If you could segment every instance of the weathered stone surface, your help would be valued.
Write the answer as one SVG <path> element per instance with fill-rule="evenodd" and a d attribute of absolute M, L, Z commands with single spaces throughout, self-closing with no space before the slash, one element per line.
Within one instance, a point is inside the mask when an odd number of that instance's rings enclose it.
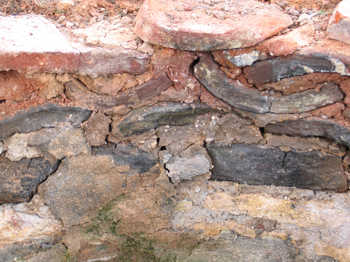
<path fill-rule="evenodd" d="M 209 144 L 208 149 L 209 153 L 213 160 L 214 166 L 212 179 L 217 180 L 227 180 L 254 185 L 266 185 L 289 186 L 319 190 L 326 190 L 345 191 L 347 188 L 347 182 L 343 170 L 341 158 L 330 155 L 323 155 L 317 152 L 289 152 L 285 153 L 279 149 L 252 145 L 236 144 L 229 146 L 218 146 L 214 144 Z"/>
<path fill-rule="evenodd" d="M 23 158 L 32 158 L 44 155 L 48 152 L 51 155 L 58 159 L 62 159 L 64 157 L 68 157 L 80 154 L 81 153 L 87 153 L 90 151 L 85 138 L 81 129 L 72 127 L 69 123 L 63 123 L 54 128 L 46 128 L 33 132 L 25 134 L 16 134 L 5 140 L 7 148 L 6 157 L 13 161 L 17 161 Z"/>
<path fill-rule="evenodd" d="M 279 147 L 283 151 L 299 151 L 303 152 L 318 151 L 324 152 L 335 155 L 341 157 L 345 155 L 346 151 L 345 147 L 339 145 L 334 142 L 329 141 L 318 137 L 300 137 L 281 135 L 274 135 L 267 133 L 264 136 L 267 145 L 274 147 Z"/>
<path fill-rule="evenodd" d="M 4 146 L 3 142 L 0 141 L 0 156 L 5 150 L 5 146 Z"/>
<path fill-rule="evenodd" d="M 225 1 L 219 1 L 211 3 L 202 0 L 194 2 L 189 0 L 183 1 L 178 1 L 146 0 L 140 10 L 136 19 L 136 25 L 135 30 L 137 35 L 146 41 L 163 46 L 185 50 L 197 51 L 205 51 L 221 49 L 231 49 L 252 46 L 265 39 L 277 33 L 292 24 L 291 18 L 272 5 L 265 5 L 256 1 L 249 0 L 244 2 L 235 0 Z"/>
<path fill-rule="evenodd" d="M 45 206 L 40 198 L 36 197 L 29 203 L 24 203 L 15 205 L 11 204 L 0 205 L 0 212 L 1 217 L 0 226 L 0 261 L 7 262 L 20 261 L 23 257 L 48 248 L 53 245 L 61 233 L 62 228 L 60 222 L 56 220 L 49 210 L 47 206 Z"/>
<path fill-rule="evenodd" d="M 285 78 L 299 76 L 304 75 L 309 73 L 320 72 L 336 72 L 336 65 L 330 60 L 326 58 L 314 56 L 315 57 L 307 56 L 303 56 L 296 55 L 288 57 L 280 57 L 267 60 L 255 63 L 254 65 L 244 70 L 247 77 L 250 82 L 256 84 L 262 84 L 270 82 L 276 82 L 280 80 Z"/>
<path fill-rule="evenodd" d="M 350 23 L 350 6 L 348 1 L 346 0 L 342 0 L 338 5 L 333 12 L 333 13 L 329 21 L 328 30 L 327 28 L 328 33 L 328 37 L 337 40 L 350 44 L 350 33 L 349 29 Z"/>
<path fill-rule="evenodd" d="M 0 157 L 0 175 L 1 179 L 0 188 L 0 203 L 17 203 L 27 201 L 29 201 L 33 195 L 36 191 L 38 185 L 46 179 L 50 174 L 56 170 L 58 162 L 53 160 L 50 161 L 43 158 L 24 159 L 20 161 L 16 162 L 10 161 L 4 157 Z"/>
<path fill-rule="evenodd" d="M 318 190 L 334 190 L 342 192 L 348 190 L 347 179 L 343 170 L 341 158 L 328 155 L 323 155 L 318 152 L 314 151 L 312 152 L 288 152 L 284 160 L 284 166 L 287 171 L 289 176 L 293 179 L 293 186 L 303 188 Z"/>
<path fill-rule="evenodd" d="M 48 178 L 46 182 L 39 187 L 39 194 L 40 194 L 55 216 L 61 219 L 66 227 L 79 224 L 83 221 L 87 219 L 89 215 L 108 202 L 123 193 L 123 184 L 126 183 L 126 176 L 127 166 L 116 166 L 111 156 L 97 156 L 81 155 L 75 157 L 64 159 L 56 173 Z"/>
<path fill-rule="evenodd" d="M 128 166 L 133 169 L 137 170 L 137 172 L 142 173 L 146 172 L 150 169 L 157 164 L 157 160 L 150 154 L 130 145 L 124 144 L 114 144 L 110 143 L 103 146 L 93 148 L 91 152 L 95 155 L 104 155 L 111 156 L 115 164 L 119 166 Z"/>
<path fill-rule="evenodd" d="M 332 84 L 324 84 L 320 91 L 312 90 L 308 90 L 303 92 L 281 97 L 275 97 L 272 101 L 270 112 L 274 113 L 300 113 L 305 112 L 327 105 L 337 102 L 342 100 L 344 96 L 340 89 L 336 85 Z"/>
<path fill-rule="evenodd" d="M 265 41 L 259 45 L 259 49 L 261 48 L 272 56 L 285 56 L 293 54 L 297 50 L 309 45 L 313 42 L 314 38 L 315 29 L 313 24 L 306 24 L 295 29 L 285 34 L 278 36 L 272 38 Z"/>
<path fill-rule="evenodd" d="M 294 136 L 301 136 L 310 137 L 314 136 L 327 138 L 333 140 L 338 143 L 343 145 L 350 146 L 350 131 L 349 129 L 334 122 L 326 120 L 314 119 L 301 119 L 299 120 L 289 120 L 274 124 L 270 124 L 265 127 L 265 131 L 271 133 L 278 134 L 282 134 Z"/>
<path fill-rule="evenodd" d="M 124 136 L 128 136 L 136 134 L 140 134 L 149 130 L 154 129 L 160 126 L 169 125 L 181 126 L 192 123 L 197 116 L 203 114 L 210 112 L 212 109 L 204 105 L 198 104 L 190 104 L 172 103 L 160 103 L 154 106 L 150 106 L 142 108 L 135 110 L 130 113 L 124 118 L 119 122 L 115 123 L 113 121 L 113 128 L 112 133 L 115 134 L 119 133 Z"/>
<path fill-rule="evenodd" d="M 237 53 L 237 50 L 225 50 L 221 52 L 220 56 L 224 59 L 226 63 L 230 63 L 234 66 L 241 67 L 250 66 L 255 62 L 261 59 L 263 56 L 260 51 L 256 50 L 253 50 L 249 52 L 243 53 Z"/>
<path fill-rule="evenodd" d="M 132 49 L 128 50 L 121 47 L 116 49 L 109 49 L 90 47 L 73 43 L 63 34 L 57 29 L 55 25 L 43 17 L 35 15 L 24 15 L 22 16 L 4 16 L 0 17 L 1 30 L 0 31 L 0 38 L 3 43 L 0 50 L 0 69 L 5 71 L 14 70 L 21 72 L 40 72 L 61 73 L 65 72 L 87 74 L 94 76 L 101 74 L 107 74 L 128 72 L 136 74 L 144 72 L 149 61 L 149 56 L 145 54 Z M 13 32 L 21 32 L 24 34 L 20 35 Z M 49 40 L 47 35 L 50 35 Z"/>
<path fill-rule="evenodd" d="M 194 72 L 197 79 L 215 96 L 230 104 L 230 105 L 240 109 L 257 113 L 265 113 L 269 111 L 271 104 L 270 97 L 261 95 L 257 90 L 245 87 L 238 81 L 233 81 L 228 78 L 219 68 L 214 62 L 213 60 L 207 57 L 201 57 L 200 62 L 195 65 Z"/>
<path fill-rule="evenodd" d="M 189 257 L 184 260 L 184 262 L 195 262 L 199 261 L 204 262 L 217 262 L 215 261 L 229 262 L 233 261 L 238 262 L 256 261 L 263 262 L 294 262 L 297 252 L 291 243 L 278 239 L 251 239 L 243 237 L 236 237 L 231 234 L 227 236 L 224 236 L 215 241 L 204 242 L 194 249 Z"/>
<path fill-rule="evenodd" d="M 90 146 L 97 146 L 105 144 L 107 135 L 109 132 L 109 128 L 111 121 L 111 119 L 102 113 L 100 112 L 96 112 L 98 113 L 92 115 L 86 123 L 85 122 L 84 129 L 86 138 Z"/>
<path fill-rule="evenodd" d="M 67 259 L 67 251 L 64 245 L 60 244 L 58 244 L 45 251 L 43 251 L 36 254 L 25 259 L 27 260 L 24 261 L 29 262 L 41 262 L 45 261 L 56 262 L 61 262 Z"/>
<path fill-rule="evenodd" d="M 63 122 L 68 122 L 76 127 L 78 126 L 89 117 L 91 112 L 88 110 L 75 107 L 63 107 L 55 105 L 50 104 L 48 105 L 42 106 L 35 108 L 33 108 L 25 112 L 21 112 L 15 115 L 14 117 L 5 119 L 0 121 L 0 139 L 5 138 L 15 133 L 24 133 L 33 131 L 38 130 L 45 127 L 54 127 Z"/>
<path fill-rule="evenodd" d="M 168 171 L 168 175 L 174 183 L 178 183 L 185 180 L 190 180 L 195 177 L 198 176 L 209 173 L 209 171 L 211 168 L 211 162 L 210 158 L 207 154 L 206 150 L 203 147 L 194 145 L 190 147 L 184 151 L 179 155 L 172 157 L 165 165 L 166 170 Z"/>
<path fill-rule="evenodd" d="M 22 159 L 23 158 L 32 158 L 39 157 L 41 156 L 41 152 L 38 148 L 34 147 L 28 145 L 28 135 L 26 134 L 14 134 L 14 135 L 7 139 L 5 142 L 7 150 L 6 155 L 7 158 L 12 161 L 18 161 Z"/>

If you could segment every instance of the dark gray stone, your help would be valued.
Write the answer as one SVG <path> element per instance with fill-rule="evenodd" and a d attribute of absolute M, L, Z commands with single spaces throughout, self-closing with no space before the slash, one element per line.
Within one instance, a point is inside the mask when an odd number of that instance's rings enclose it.
<path fill-rule="evenodd" d="M 345 191 L 347 188 L 347 181 L 343 170 L 341 157 L 329 155 L 323 155 L 315 151 L 311 152 L 284 152 L 279 149 L 260 146 L 258 145 L 235 144 L 228 146 L 224 146 L 209 144 L 208 150 L 214 164 L 214 168 L 212 172 L 212 179 L 217 180 L 225 180 L 254 185 L 271 185 L 295 187 L 316 190 L 324 190 Z"/>
<path fill-rule="evenodd" d="M 22 202 L 29 201 L 35 192 L 39 184 L 45 180 L 48 176 L 56 170 L 58 165 L 58 161 L 54 160 L 49 161 L 43 158 L 24 159 L 20 161 L 14 162 L 10 161 L 4 157 L 0 157 L 0 204 L 5 203 L 17 203 Z"/>
<path fill-rule="evenodd" d="M 239 109 L 257 113 L 265 113 L 269 112 L 271 105 L 270 97 L 261 95 L 259 91 L 254 89 L 245 87 L 238 81 L 234 81 L 230 79 L 221 71 L 216 63 L 210 58 L 203 56 L 198 64 L 195 65 L 194 72 L 196 77 L 200 83 L 204 85 L 207 90 L 215 96 L 221 99 L 230 105 Z"/>
<path fill-rule="evenodd" d="M 333 140 L 338 143 L 343 145 L 350 146 L 350 131 L 349 129 L 334 122 L 328 120 L 312 119 L 307 120 L 305 119 L 301 119 L 297 120 L 289 120 L 274 124 L 270 124 L 265 127 L 265 132 L 277 134 L 282 134 L 294 136 L 299 136 L 310 137 L 314 136 L 327 138 Z"/>
<path fill-rule="evenodd" d="M 189 124 L 193 122 L 198 115 L 204 114 L 213 110 L 207 106 L 199 104 L 186 104 L 167 102 L 169 103 L 160 103 L 154 106 L 150 106 L 142 108 L 135 110 L 130 113 L 120 122 L 113 126 L 112 134 L 120 134 L 127 137 L 128 136 L 140 134 L 158 127 L 166 125 L 175 126 L 181 126 Z"/>
<path fill-rule="evenodd" d="M 344 96 L 340 89 L 334 84 L 329 83 L 325 85 L 318 91 L 314 89 L 286 96 L 277 97 L 272 100 L 271 112 L 280 114 L 283 113 L 300 113 L 305 112 L 316 109 L 323 106 L 335 103 L 342 100 Z"/>
<path fill-rule="evenodd" d="M 294 55 L 295 56 L 273 58 L 273 59 L 258 62 L 251 66 L 245 69 L 245 73 L 249 81 L 255 84 L 262 84 L 272 82 L 276 82 L 282 79 L 297 76 L 301 76 L 309 73 L 318 72 L 335 72 L 336 69 L 332 62 L 326 58 L 322 57 L 310 57 L 306 56 Z"/>
<path fill-rule="evenodd" d="M 330 155 L 323 155 L 315 150 L 311 152 L 288 152 L 284 161 L 284 166 L 288 173 L 288 175 L 293 182 L 293 186 L 300 188 L 304 188 L 316 190 L 324 190 L 347 191 L 347 179 L 344 173 L 341 159 L 342 158 Z"/>
<path fill-rule="evenodd" d="M 58 123 L 67 122 L 71 123 L 75 127 L 77 127 L 91 115 L 91 111 L 85 109 L 74 107 L 64 107 L 52 104 L 48 104 L 48 105 L 37 107 L 29 110 L 25 112 L 17 113 L 14 117 L 6 119 L 0 121 L 0 139 L 3 139 L 15 133 L 25 133 L 33 131 L 38 130 L 45 127 L 55 127 Z"/>
<path fill-rule="evenodd" d="M 157 159 L 153 157 L 153 155 L 130 145 L 122 144 L 116 144 L 111 143 L 98 147 L 92 147 L 92 154 L 97 155 L 108 155 L 112 156 L 113 160 L 116 165 L 127 165 L 141 173 L 147 172 L 150 169 L 157 164 Z"/>
<path fill-rule="evenodd" d="M 283 167 L 283 160 L 285 156 L 285 153 L 278 149 L 272 148 L 266 148 L 256 145 L 238 144 L 234 144 L 230 146 L 223 146 L 212 144 L 208 145 L 208 151 L 213 161 L 214 167 L 212 171 L 212 179 L 217 180 L 225 180 L 254 185 L 281 185 L 292 186 L 293 183 L 288 176 Z"/>

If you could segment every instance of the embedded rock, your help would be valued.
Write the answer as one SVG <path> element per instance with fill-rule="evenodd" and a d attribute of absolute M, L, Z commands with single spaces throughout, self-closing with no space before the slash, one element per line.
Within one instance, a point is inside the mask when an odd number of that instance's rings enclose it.
<path fill-rule="evenodd" d="M 265 131 L 270 133 L 277 134 L 283 134 L 292 136 L 317 137 L 321 137 L 325 138 L 330 139 L 338 143 L 343 145 L 350 146 L 350 131 L 349 129 L 334 122 L 326 120 L 314 119 L 301 119 L 297 120 L 289 120 L 278 123 L 270 124 L 265 127 Z"/>
<path fill-rule="evenodd" d="M 313 90 L 309 90 L 302 92 L 285 96 L 273 98 L 270 111 L 273 113 L 279 113 L 277 114 L 286 113 L 300 113 L 310 111 L 317 108 L 337 102 L 342 100 L 344 96 L 340 89 L 334 84 L 326 84 L 321 87 L 320 91 Z"/>
<path fill-rule="evenodd" d="M 213 160 L 214 166 L 212 173 L 212 179 L 217 180 L 226 180 L 253 185 L 270 185 L 296 187 L 317 190 L 324 190 L 345 191 L 347 188 L 347 181 L 344 172 L 341 158 L 331 155 L 322 154 L 316 151 L 310 152 L 289 152 L 285 153 L 279 149 L 275 148 L 271 148 L 255 145 L 234 144 L 230 146 L 219 146 L 211 143 L 208 147 L 209 153 Z"/>
<path fill-rule="evenodd" d="M 12 161 L 18 161 L 24 158 L 32 158 L 39 157 L 42 155 L 40 150 L 38 148 L 30 146 L 29 147 L 27 139 L 28 135 L 26 134 L 14 134 L 14 135 L 7 139 L 5 142 L 7 150 L 6 155 L 7 158 Z"/>
<path fill-rule="evenodd" d="M 144 173 L 148 171 L 157 164 L 157 159 L 154 158 L 152 154 L 148 153 L 137 148 L 131 145 L 123 144 L 114 144 L 110 143 L 103 146 L 97 147 L 93 147 L 92 152 L 95 155 L 102 155 L 111 156 L 115 164 L 119 166 L 128 166 L 133 169 L 140 173 Z"/>
<path fill-rule="evenodd" d="M 350 24 L 350 6 L 349 1 L 345 0 L 342 0 L 338 5 L 334 11 L 330 19 L 327 31 L 328 31 L 328 37 L 337 40 L 341 41 L 345 43 L 350 44 L 350 32 L 349 28 Z"/>
<path fill-rule="evenodd" d="M 123 184 L 126 183 L 126 179 L 128 168 L 124 166 L 116 166 L 111 156 L 97 156 L 81 155 L 62 160 L 59 168 L 55 174 L 48 178 L 46 182 L 39 187 L 39 193 L 56 217 L 61 219 L 66 227 L 79 224 L 87 219 L 89 215 L 105 204 L 123 193 Z"/>
<path fill-rule="evenodd" d="M 49 208 L 43 204 L 43 202 L 40 198 L 36 197 L 29 203 L 24 203 L 15 205 L 11 204 L 0 205 L 0 214 L 1 218 L 0 225 L 0 260 L 3 262 L 24 261 L 21 259 L 39 251 L 42 251 L 49 248 L 55 244 L 61 233 L 62 229 L 61 223 L 51 214 Z"/>
<path fill-rule="evenodd" d="M 203 147 L 194 145 L 187 149 L 179 155 L 172 157 L 167 163 L 166 161 L 165 167 L 168 172 L 169 177 L 174 183 L 178 183 L 185 180 L 190 180 L 195 177 L 198 176 L 209 173 L 209 171 L 211 168 L 211 162 L 209 157 L 206 151 Z"/>
<path fill-rule="evenodd" d="M 224 233 L 218 240 L 204 242 L 202 243 L 192 251 L 190 256 L 183 261 L 186 262 L 195 262 L 199 261 L 204 262 L 214 262 L 216 261 L 229 262 L 233 261 L 238 262 L 257 261 L 262 262 L 294 262 L 296 257 L 297 251 L 293 245 L 287 241 L 285 241 L 278 239 L 252 239 L 244 237 L 239 237 L 231 235 L 226 236 Z"/>
<path fill-rule="evenodd" d="M 45 251 L 40 252 L 27 258 L 26 257 L 26 262 L 41 262 L 45 261 L 56 262 L 61 262 L 67 259 L 67 250 L 64 245 L 60 244 L 58 244 Z"/>
<path fill-rule="evenodd" d="M 90 111 L 85 109 L 74 107 L 64 107 L 50 104 L 43 106 L 33 108 L 25 112 L 18 113 L 13 117 L 2 120 L 0 120 L 0 139 L 5 138 L 15 133 L 25 133 L 33 131 L 38 130 L 45 127 L 54 127 L 63 122 L 67 122 L 72 124 L 73 126 L 77 127 L 90 116 Z"/>
<path fill-rule="evenodd" d="M 84 129 L 86 137 L 86 138 L 90 146 L 97 146 L 105 144 L 107 135 L 109 132 L 109 128 L 111 121 L 111 119 L 100 112 L 97 113 L 92 115 L 86 123 L 85 122 Z"/>
<path fill-rule="evenodd" d="M 324 57 L 310 56 L 306 56 L 294 55 L 287 57 L 280 57 L 258 62 L 248 68 L 244 71 L 249 82 L 256 84 L 263 84 L 271 82 L 276 82 L 282 79 L 291 77 L 300 76 L 310 73 L 319 72 L 336 72 L 336 66 L 331 60 Z"/>
<path fill-rule="evenodd" d="M 241 48 L 255 45 L 267 38 L 271 37 L 292 24 L 291 18 L 272 5 L 266 5 L 252 0 L 240 1 L 236 0 L 209 2 L 202 0 L 193 2 L 189 0 L 183 1 L 146 0 L 140 10 L 136 19 L 135 33 L 143 40 L 154 44 L 177 49 L 195 51 L 206 51 L 222 49 L 226 49 Z"/>
<path fill-rule="evenodd" d="M 117 123 L 113 123 L 113 134 L 119 133 L 124 136 L 129 136 L 143 133 L 161 126 L 168 125 L 181 126 L 192 123 L 198 115 L 205 114 L 213 110 L 208 107 L 201 104 L 188 104 L 174 103 L 168 102 L 170 103 L 160 103 L 154 106 L 150 106 L 138 109 L 133 111 L 124 117 L 121 121 Z"/>
<path fill-rule="evenodd" d="M 260 92 L 254 89 L 246 87 L 238 81 L 233 81 L 226 76 L 219 68 L 214 62 L 213 60 L 207 57 L 201 57 L 200 62 L 195 65 L 194 72 L 196 77 L 206 88 L 211 93 L 215 96 L 221 99 L 232 106 L 240 109 L 252 112 L 259 113 L 264 113 L 269 112 L 271 104 L 270 97 L 261 95 Z"/>
<path fill-rule="evenodd" d="M 24 159 L 17 162 L 10 161 L 4 157 L 0 157 L 0 176 L 1 180 L 0 185 L 0 203 L 17 203 L 22 202 L 29 201 L 33 195 L 36 191 L 38 185 L 42 182 L 52 173 L 57 169 L 58 162 L 54 160 L 47 160 L 43 158 Z"/>

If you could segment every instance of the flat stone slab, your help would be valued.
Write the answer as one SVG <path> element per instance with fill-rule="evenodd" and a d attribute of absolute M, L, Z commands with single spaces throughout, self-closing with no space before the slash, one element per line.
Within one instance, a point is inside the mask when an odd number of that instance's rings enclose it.
<path fill-rule="evenodd" d="M 24 159 L 16 162 L 9 161 L 6 157 L 0 157 L 0 203 L 18 203 L 28 201 L 31 199 L 37 188 L 39 184 L 45 180 L 48 176 L 56 170 L 59 161 L 49 161 L 43 158 Z"/>
<path fill-rule="evenodd" d="M 48 104 L 48 105 L 36 107 L 24 112 L 17 113 L 14 117 L 8 118 L 0 121 L 0 139 L 3 139 L 15 133 L 26 133 L 38 130 L 45 127 L 55 127 L 60 123 L 67 122 L 71 123 L 75 127 L 79 127 L 81 123 L 89 118 L 92 111 L 76 107 L 67 107 Z"/>
<path fill-rule="evenodd" d="M 330 139 L 338 143 L 343 145 L 350 146 L 350 130 L 347 128 L 336 123 L 332 121 L 317 119 L 301 119 L 297 120 L 289 120 L 277 123 L 272 124 L 268 124 L 265 128 L 265 132 L 276 134 L 281 134 L 293 136 L 314 137 L 321 137 L 325 138 Z"/>
<path fill-rule="evenodd" d="M 270 185 L 294 187 L 316 190 L 326 190 L 343 191 L 347 190 L 347 180 L 344 174 L 341 158 L 331 155 L 322 154 L 316 151 L 308 152 L 284 152 L 277 148 L 270 148 L 257 145 L 235 144 L 228 146 L 223 146 L 211 144 L 208 147 L 209 153 L 213 160 L 214 166 L 212 173 L 212 179 L 217 180 L 225 180 L 254 185 Z"/>
<path fill-rule="evenodd" d="M 350 44 L 350 28 L 349 30 L 350 24 L 350 2 L 346 0 L 342 0 L 338 5 L 334 11 L 330 19 L 327 31 L 328 31 L 328 37 L 337 40 L 341 41 L 345 43 Z"/>
<path fill-rule="evenodd" d="M 271 82 L 276 82 L 282 79 L 291 77 L 300 76 L 310 73 L 321 72 L 337 72 L 337 65 L 331 60 L 326 57 L 309 56 L 293 55 L 295 56 L 284 57 L 280 57 L 258 62 L 250 67 L 245 69 L 244 71 L 249 82 L 256 84 L 263 84 Z"/>
<path fill-rule="evenodd" d="M 166 125 L 181 126 L 192 123 L 198 115 L 204 114 L 213 110 L 207 106 L 200 104 L 185 104 L 169 102 L 168 103 L 164 102 L 159 104 L 138 109 L 133 111 L 124 117 L 120 122 L 113 124 L 112 134 L 120 134 L 126 137 L 129 136 L 143 133 L 150 130 Z"/>
<path fill-rule="evenodd" d="M 276 34 L 292 24 L 292 19 L 273 5 L 268 5 L 252 0 L 229 0 L 209 1 L 203 0 L 195 1 L 187 0 L 183 1 L 169 0 L 146 0 L 140 10 L 136 19 L 135 33 L 145 41 L 167 47 L 184 50 L 199 51 L 208 51 L 212 50 L 240 48 L 252 46 Z"/>
<path fill-rule="evenodd" d="M 269 96 L 261 94 L 257 89 L 246 87 L 237 80 L 233 80 L 227 77 L 225 73 L 219 69 L 218 65 L 211 59 L 207 57 L 202 57 L 199 63 L 195 65 L 194 72 L 197 79 L 215 96 L 232 106 L 239 109 L 255 113 L 269 113 L 284 114 L 301 113 L 313 110 L 323 106 L 335 103 L 342 100 L 344 96 L 340 89 L 334 84 L 326 84 L 318 91 L 314 89 L 290 95 L 277 97 Z M 259 74 L 263 77 L 267 77 L 270 68 L 263 62 L 257 62 Z M 276 71 L 281 69 L 281 74 L 286 73 L 286 70 L 277 67 Z M 291 62 L 290 71 L 294 67 L 293 62 Z M 262 63 L 267 67 L 260 66 Z M 293 74 L 296 72 L 290 72 Z"/>
<path fill-rule="evenodd" d="M 75 43 L 58 30 L 54 24 L 42 16 L 34 15 L 23 15 L 19 16 L 0 16 L 0 39 L 1 43 L 0 52 L 0 71 L 15 70 L 21 72 L 75 73 L 87 74 L 95 76 L 102 74 L 120 73 L 125 72 L 138 74 L 144 72 L 149 60 L 147 55 L 132 49 L 129 50 L 122 47 L 111 49 L 92 47 L 88 47 L 82 44 Z"/>

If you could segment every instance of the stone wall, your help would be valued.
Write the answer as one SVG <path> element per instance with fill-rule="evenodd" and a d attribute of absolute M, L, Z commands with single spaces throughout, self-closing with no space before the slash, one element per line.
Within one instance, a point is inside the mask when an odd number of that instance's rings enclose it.
<path fill-rule="evenodd" d="M 348 2 L 344 0 L 333 10 L 336 1 L 311 1 L 302 9 L 298 1 L 235 1 L 145 0 L 141 6 L 141 1 L 124 1 L 123 12 L 81 27 L 70 27 L 37 15 L 0 16 L 0 261 L 87 261 L 174 261 L 309 262 L 350 261 L 350 152 L 350 59 Z M 68 0 L 71 9 L 80 3 Z"/>

